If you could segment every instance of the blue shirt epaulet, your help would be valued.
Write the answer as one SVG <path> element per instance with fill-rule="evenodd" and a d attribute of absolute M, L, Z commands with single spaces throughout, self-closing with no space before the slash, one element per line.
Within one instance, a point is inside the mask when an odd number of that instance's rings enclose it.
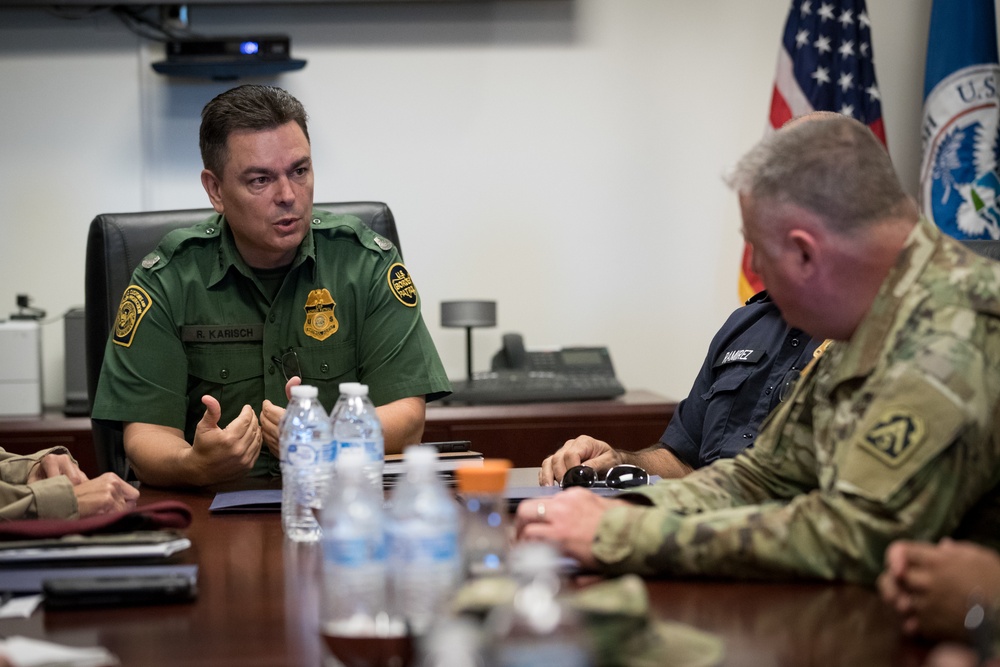
<path fill-rule="evenodd" d="M 762 302 L 768 299 L 769 297 L 767 290 L 762 290 L 755 294 L 745 301 L 745 305 L 750 305 L 756 303 Z"/>

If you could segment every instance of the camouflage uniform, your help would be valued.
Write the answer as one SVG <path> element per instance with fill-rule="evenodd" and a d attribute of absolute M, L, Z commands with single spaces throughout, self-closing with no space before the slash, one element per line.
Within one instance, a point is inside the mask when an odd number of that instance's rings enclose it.
<path fill-rule="evenodd" d="M 596 558 L 611 572 L 698 574 L 765 578 L 799 576 L 872 582 L 880 571 L 885 547 L 896 538 L 932 540 L 957 532 L 984 543 L 998 538 L 995 525 L 967 520 L 976 516 L 992 518 L 1000 491 L 1000 442 L 994 420 L 1000 405 L 1000 264 L 980 258 L 923 219 L 915 227 L 871 307 L 850 341 L 835 344 L 801 376 L 792 396 L 768 418 L 754 447 L 732 460 L 721 460 L 682 479 L 662 482 L 628 497 L 654 506 L 614 507 L 603 516 L 593 547 Z"/>

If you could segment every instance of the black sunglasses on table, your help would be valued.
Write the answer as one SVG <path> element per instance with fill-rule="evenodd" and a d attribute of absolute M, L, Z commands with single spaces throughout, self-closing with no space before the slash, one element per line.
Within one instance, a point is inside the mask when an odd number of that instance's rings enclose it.
<path fill-rule="evenodd" d="M 576 486 L 587 488 L 599 488 L 622 489 L 635 487 L 649 484 L 649 475 L 645 470 L 637 466 L 629 464 L 621 464 L 609 469 L 602 481 L 595 469 L 588 466 L 581 465 L 575 466 L 566 471 L 561 482 L 561 487 L 565 489 Z"/>

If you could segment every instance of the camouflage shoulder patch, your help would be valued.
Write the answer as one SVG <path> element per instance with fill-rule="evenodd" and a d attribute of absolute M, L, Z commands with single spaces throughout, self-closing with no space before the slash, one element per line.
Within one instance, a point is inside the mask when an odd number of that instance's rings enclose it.
<path fill-rule="evenodd" d="M 390 289 L 396 298 L 403 304 L 408 307 L 415 307 L 418 302 L 418 294 L 408 271 L 403 264 L 397 262 L 390 266 L 387 273 L 387 279 Z"/>
<path fill-rule="evenodd" d="M 139 324 L 152 305 L 152 299 L 145 290 L 135 285 L 130 285 L 123 294 L 115 324 L 112 338 L 114 343 L 126 347 L 130 347 Z"/>
<path fill-rule="evenodd" d="M 878 502 L 887 502 L 911 479 L 953 445 L 958 435 L 969 422 L 966 410 L 957 397 L 916 369 L 908 368 L 900 373 L 894 380 L 879 387 L 872 402 L 857 419 L 857 425 L 841 435 L 844 441 L 837 444 L 835 456 L 838 470 L 836 485 L 838 489 Z M 844 414 L 845 428 L 853 418 Z M 837 433 L 839 427 L 833 423 L 830 434 Z"/>

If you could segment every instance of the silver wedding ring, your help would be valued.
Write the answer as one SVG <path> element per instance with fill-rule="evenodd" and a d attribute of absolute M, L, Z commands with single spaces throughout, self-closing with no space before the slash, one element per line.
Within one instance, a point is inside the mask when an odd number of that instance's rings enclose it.
<path fill-rule="evenodd" d="M 545 505 L 543 503 L 539 503 L 536 507 L 537 520 L 544 521 L 545 517 L 546 511 Z"/>

